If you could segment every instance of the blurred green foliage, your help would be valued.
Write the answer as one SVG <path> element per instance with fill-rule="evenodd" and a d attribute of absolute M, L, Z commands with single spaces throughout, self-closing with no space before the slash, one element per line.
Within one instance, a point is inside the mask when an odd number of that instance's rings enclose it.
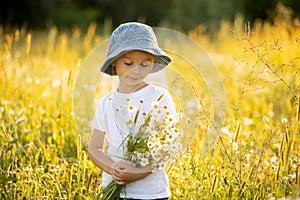
<path fill-rule="evenodd" d="M 156 26 L 160 25 L 176 27 L 177 29 L 185 32 L 194 28 L 199 24 L 203 24 L 210 30 L 214 30 L 218 28 L 222 21 L 233 21 L 237 15 L 244 16 L 245 20 L 252 22 L 258 18 L 262 20 L 268 20 L 272 22 L 276 14 L 276 6 L 280 3 L 292 9 L 294 18 L 300 15 L 300 4 L 293 0 L 266 0 L 262 1 L 242 0 L 184 0 L 154 0 L 150 1 L 146 0 L 121 0 L 117 1 L 101 0 L 4 0 L 0 0 L 0 24 L 18 26 L 24 26 L 24 24 L 31 28 L 44 28 L 50 25 L 55 25 L 59 27 L 70 28 L 75 25 L 82 29 L 86 29 L 88 25 L 92 21 L 99 23 L 110 21 L 113 28 L 126 21 L 137 21 L 144 22 L 152 26 Z"/>

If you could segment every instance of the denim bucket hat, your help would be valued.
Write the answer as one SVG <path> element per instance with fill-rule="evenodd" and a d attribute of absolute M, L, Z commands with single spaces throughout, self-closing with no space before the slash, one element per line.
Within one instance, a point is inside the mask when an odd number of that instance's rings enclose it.
<path fill-rule="evenodd" d="M 101 71 L 109 75 L 116 75 L 116 74 L 111 65 L 112 62 L 122 55 L 130 51 L 139 50 L 147 52 L 152 54 L 156 56 L 156 60 L 154 61 L 154 65 L 152 71 L 152 73 L 160 70 L 167 66 L 171 62 L 171 58 L 164 51 L 159 48 L 156 36 L 151 27 L 147 25 L 135 22 L 128 22 L 121 25 L 114 30 L 110 38 L 109 45 L 106 57 L 104 63 L 101 67 Z"/>

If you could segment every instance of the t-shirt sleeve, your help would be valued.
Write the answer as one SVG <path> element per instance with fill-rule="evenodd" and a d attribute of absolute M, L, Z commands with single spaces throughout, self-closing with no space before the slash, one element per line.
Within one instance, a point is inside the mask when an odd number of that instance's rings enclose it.
<path fill-rule="evenodd" d="M 106 132 L 107 134 L 107 123 L 106 114 L 104 109 L 105 105 L 104 104 L 104 99 L 100 100 L 96 109 L 93 121 L 92 122 L 92 127 L 95 129 Z"/>

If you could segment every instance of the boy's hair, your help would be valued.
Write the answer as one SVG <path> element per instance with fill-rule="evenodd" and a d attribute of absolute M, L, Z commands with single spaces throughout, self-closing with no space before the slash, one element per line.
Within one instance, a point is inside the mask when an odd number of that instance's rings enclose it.
<path fill-rule="evenodd" d="M 156 36 L 151 27 L 147 25 L 135 22 L 128 22 L 121 25 L 114 30 L 111 36 L 108 51 L 104 63 L 101 67 L 101 71 L 109 75 L 116 75 L 116 74 L 111 65 L 112 62 L 122 55 L 128 52 L 135 50 L 139 50 L 147 52 L 152 54 L 156 56 L 156 57 L 152 71 L 152 73 L 160 70 L 167 66 L 171 61 L 171 57 L 165 53 L 162 49 L 159 48 Z"/>

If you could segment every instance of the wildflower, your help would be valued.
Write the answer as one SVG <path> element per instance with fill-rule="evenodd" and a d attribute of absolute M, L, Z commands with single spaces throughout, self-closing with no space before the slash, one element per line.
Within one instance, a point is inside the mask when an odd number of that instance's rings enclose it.
<path fill-rule="evenodd" d="M 253 124 L 253 120 L 251 118 L 247 118 L 247 117 L 243 119 L 243 122 L 245 126 L 247 126 Z"/>
<path fill-rule="evenodd" d="M 148 165 L 149 164 L 149 160 L 146 158 L 141 158 L 141 159 L 140 163 L 142 167 L 144 167 Z"/>
<path fill-rule="evenodd" d="M 157 149 L 159 149 L 161 147 L 161 143 L 159 142 L 155 142 L 154 144 L 154 148 Z"/>
<path fill-rule="evenodd" d="M 289 180 L 289 177 L 287 176 L 283 176 L 282 178 L 287 181 Z"/>
<path fill-rule="evenodd" d="M 18 125 L 19 124 L 20 124 L 26 120 L 26 118 L 24 117 L 22 117 L 18 119 L 14 122 Z"/>
<path fill-rule="evenodd" d="M 148 140 L 147 144 L 148 148 L 152 149 L 154 147 L 154 143 L 153 140 Z"/>
<path fill-rule="evenodd" d="M 239 151 L 239 148 L 237 143 L 236 142 L 232 142 L 233 147 L 234 151 Z"/>
<path fill-rule="evenodd" d="M 157 131 L 154 135 L 155 140 L 156 139 L 159 139 L 160 137 L 160 133 L 158 132 Z"/>
<path fill-rule="evenodd" d="M 269 119 L 267 117 L 263 117 L 263 121 L 267 123 L 269 123 Z"/>
<path fill-rule="evenodd" d="M 159 162 L 158 169 L 163 169 L 165 167 L 165 163 L 161 162 L 160 164 Z"/>
<path fill-rule="evenodd" d="M 146 132 L 146 128 L 145 127 L 141 127 L 140 130 L 141 133 L 145 133 Z"/>
<path fill-rule="evenodd" d="M 249 168 L 250 164 L 249 166 L 249 163 L 246 163 L 242 165 L 246 168 Z"/>
<path fill-rule="evenodd" d="M 273 156 L 270 161 L 272 163 L 273 163 L 277 161 L 277 157 L 275 156 Z"/>
<path fill-rule="evenodd" d="M 172 141 L 174 137 L 173 136 L 172 134 L 168 134 L 166 137 L 167 141 Z"/>
<path fill-rule="evenodd" d="M 223 133 L 229 135 L 230 135 L 230 133 L 227 127 L 222 127 L 221 129 L 221 133 Z"/>
<path fill-rule="evenodd" d="M 226 127 L 222 127 L 221 129 L 221 133 L 225 134 L 225 135 L 229 136 L 230 139 L 233 139 L 233 134 L 231 133 L 230 132 L 228 128 Z"/>
<path fill-rule="evenodd" d="M 46 169 L 42 167 L 40 167 L 39 166 L 38 171 L 44 171 Z"/>
<path fill-rule="evenodd" d="M 144 155 L 140 152 L 137 152 L 136 154 L 138 159 L 141 159 L 143 156 Z"/>
<path fill-rule="evenodd" d="M 275 114 L 271 109 L 268 113 L 270 117 L 274 117 Z"/>
<path fill-rule="evenodd" d="M 122 105 L 119 107 L 119 110 L 123 110 L 126 106 Z"/>
<path fill-rule="evenodd" d="M 153 154 L 152 155 L 154 160 L 159 161 L 162 157 L 162 155 L 158 152 L 153 152 Z M 159 162 L 158 161 L 158 163 L 159 163 Z"/>
<path fill-rule="evenodd" d="M 291 166 L 296 169 L 298 166 L 298 164 L 296 163 L 292 164 Z"/>
<path fill-rule="evenodd" d="M 131 155 L 131 160 L 134 161 L 136 161 L 137 160 L 137 156 L 134 154 Z"/>
<path fill-rule="evenodd" d="M 132 114 L 138 109 L 132 105 L 130 105 L 129 104 L 128 109 L 129 114 Z"/>
<path fill-rule="evenodd" d="M 292 173 L 294 174 L 290 174 L 290 176 L 292 180 L 295 179 L 296 179 L 297 175 L 296 177 L 296 173 Z"/>
<path fill-rule="evenodd" d="M 272 168 L 273 170 L 277 170 L 278 168 L 278 166 L 273 164 L 272 163 Z"/>
<path fill-rule="evenodd" d="M 134 108 L 135 107 L 131 105 L 127 108 L 130 110 L 133 110 Z"/>
<path fill-rule="evenodd" d="M 208 165 L 209 170 L 210 169 L 214 169 L 216 167 L 213 165 Z"/>
<path fill-rule="evenodd" d="M 60 85 L 61 87 L 61 83 L 60 80 L 54 80 L 52 83 L 52 87 L 55 88 L 59 87 Z"/>
<path fill-rule="evenodd" d="M 264 168 L 265 168 L 269 167 L 270 163 L 269 161 L 264 161 L 266 160 L 262 161 L 263 167 Z"/>
<path fill-rule="evenodd" d="M 159 101 L 154 101 L 153 103 L 152 101 L 151 107 L 155 110 L 159 108 Z"/>
<path fill-rule="evenodd" d="M 150 157 L 150 152 L 148 151 L 144 154 L 145 156 L 146 157 Z"/>
<path fill-rule="evenodd" d="M 40 83 L 40 79 L 35 79 L 34 82 L 34 84 L 39 85 Z"/>
<path fill-rule="evenodd" d="M 28 143 L 28 144 L 24 146 L 25 151 L 26 150 L 32 147 L 34 147 L 36 146 L 32 143 Z"/>
<path fill-rule="evenodd" d="M 127 103 L 131 103 L 131 99 L 129 98 L 127 98 L 126 101 Z"/>
<path fill-rule="evenodd" d="M 251 154 L 246 154 L 245 157 L 247 161 L 249 161 L 251 157 Z"/>
<path fill-rule="evenodd" d="M 30 172 L 34 170 L 30 167 L 25 167 L 24 169 L 23 167 L 23 171 L 30 171 Z"/>
<path fill-rule="evenodd" d="M 11 109 L 10 108 L 8 112 L 9 114 L 10 115 L 15 115 L 15 111 Z"/>
<path fill-rule="evenodd" d="M 130 117 L 126 122 L 126 125 L 129 125 L 133 123 L 133 121 Z"/>
<path fill-rule="evenodd" d="M 33 82 L 32 78 L 28 77 L 25 79 L 26 83 L 32 83 Z"/>
<path fill-rule="evenodd" d="M 171 145 L 170 144 L 170 149 L 174 152 L 175 152 L 179 151 L 182 147 L 180 143 L 175 143 Z"/>
<path fill-rule="evenodd" d="M 281 122 L 282 124 L 286 124 L 288 121 L 288 119 L 286 118 L 282 118 Z"/>

